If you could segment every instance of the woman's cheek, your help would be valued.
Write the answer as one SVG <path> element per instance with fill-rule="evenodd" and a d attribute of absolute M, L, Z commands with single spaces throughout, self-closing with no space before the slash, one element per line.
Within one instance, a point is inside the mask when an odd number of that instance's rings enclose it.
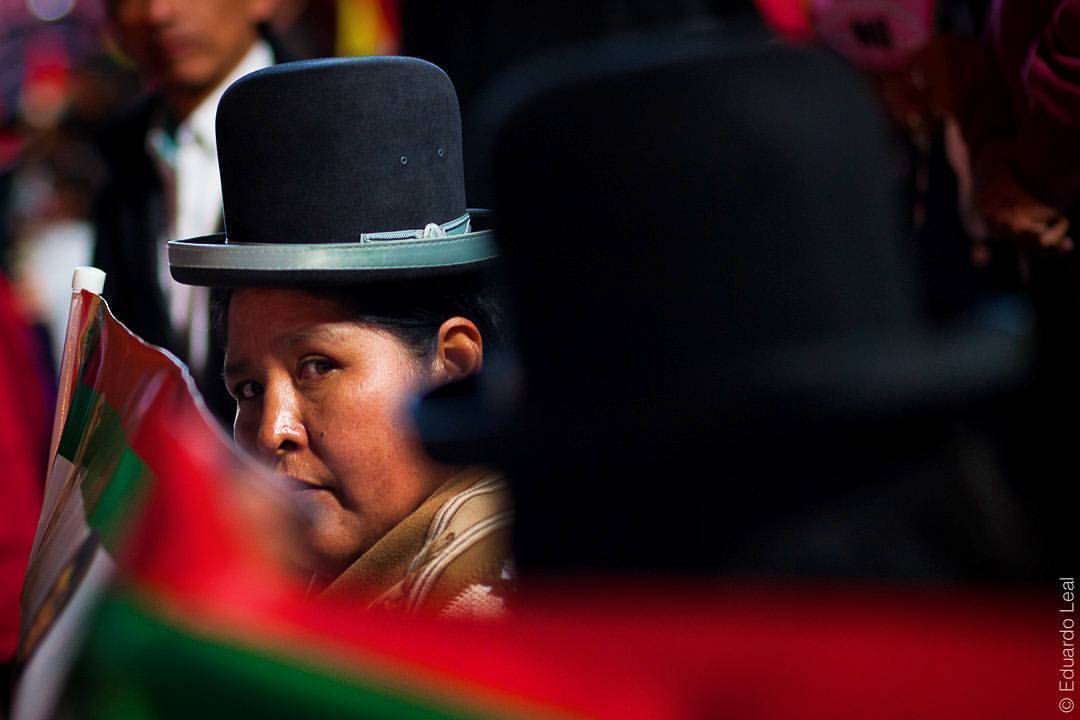
<path fill-rule="evenodd" d="M 234 420 L 233 434 L 234 440 L 238 446 L 249 452 L 253 450 L 254 446 L 254 423 L 249 412 L 240 407 Z"/>

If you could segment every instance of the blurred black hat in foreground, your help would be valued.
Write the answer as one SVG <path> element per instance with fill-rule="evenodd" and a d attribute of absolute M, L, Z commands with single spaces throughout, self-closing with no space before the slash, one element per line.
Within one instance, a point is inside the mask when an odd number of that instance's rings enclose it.
<path fill-rule="evenodd" d="M 526 565 L 709 570 L 717 561 L 711 547 L 734 547 L 752 528 L 812 495 L 903 467 L 929 445 L 927 417 L 1014 389 L 1028 377 L 1029 338 L 981 327 L 929 328 L 918 315 L 915 274 L 902 238 L 899 200 L 882 118 L 870 92 L 848 67 L 829 54 L 776 44 L 756 22 L 705 34 L 628 37 L 543 57 L 508 74 L 490 90 L 476 136 L 489 145 L 497 238 L 511 295 L 518 356 L 513 373 L 487 372 L 469 388 L 447 388 L 422 403 L 416 414 L 426 441 L 437 458 L 500 461 L 509 471 L 517 492 L 519 554 Z"/>

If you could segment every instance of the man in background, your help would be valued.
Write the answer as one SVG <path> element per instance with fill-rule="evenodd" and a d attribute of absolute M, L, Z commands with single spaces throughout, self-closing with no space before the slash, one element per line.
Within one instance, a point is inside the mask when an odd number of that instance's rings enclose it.
<path fill-rule="evenodd" d="M 238 78 L 281 59 L 265 30 L 276 0 L 111 0 L 108 7 L 111 30 L 122 50 L 130 56 L 151 92 L 118 120 L 104 138 L 103 150 L 110 176 L 96 206 L 94 264 L 108 273 L 104 295 L 116 316 L 143 339 L 171 350 L 187 363 L 211 409 L 222 419 L 230 418 L 232 404 L 222 390 L 217 373 L 221 366 L 220 351 L 211 340 L 209 317 L 210 290 L 179 285 L 169 276 L 166 243 L 169 239 L 206 235 L 222 230 L 221 197 L 214 122 L 217 104 L 225 89 Z"/>

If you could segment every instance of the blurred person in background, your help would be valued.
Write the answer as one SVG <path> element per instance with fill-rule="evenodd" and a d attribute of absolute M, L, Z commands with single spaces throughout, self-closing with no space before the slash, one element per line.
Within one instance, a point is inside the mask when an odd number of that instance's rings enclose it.
<path fill-rule="evenodd" d="M 89 223 L 93 200 L 102 183 L 104 173 L 100 158 L 95 152 L 90 134 L 72 122 L 64 121 L 57 127 L 36 136 L 24 154 L 16 176 L 20 189 L 19 203 L 12 209 L 17 230 L 11 257 L 13 281 L 28 316 L 44 331 L 52 354 L 46 353 L 52 377 L 57 376 L 64 342 L 71 295 L 71 274 L 73 268 L 89 264 L 92 250 L 92 229 Z"/>
<path fill-rule="evenodd" d="M 1080 352 L 1073 329 L 1080 302 L 1080 262 L 1073 251 L 1077 206 L 1080 194 L 1080 73 L 1076 69 L 1080 64 L 1080 3 L 1073 0 L 1040 0 L 1033 2 L 997 0 L 991 4 L 986 23 L 986 69 L 964 131 L 970 145 L 976 201 L 992 238 L 1022 252 L 1029 288 L 1038 313 L 1044 347 L 1044 359 L 1063 382 L 1072 382 L 1072 369 Z"/>
<path fill-rule="evenodd" d="M 1070 214 L 1080 194 L 1080 146 L 1075 137 L 1080 121 L 1080 84 L 1073 70 L 1080 53 L 1076 45 L 1077 29 L 1080 25 L 1080 3 L 1067 0 L 1039 0 L 1032 2 L 996 0 L 991 4 L 986 23 L 987 74 L 980 88 L 979 105 L 965 128 L 972 150 L 978 202 L 993 237 L 1034 253 L 1060 254 L 1072 251 Z"/>
<path fill-rule="evenodd" d="M 976 203 L 986 221 L 989 234 L 1000 246 L 1016 248 L 1036 317 L 1039 345 L 1039 378 L 1031 401 L 1017 411 L 1016 454 L 1018 469 L 1025 476 L 1024 491 L 1040 510 L 1038 524 L 1055 534 L 1045 551 L 1057 573 L 1069 553 L 1062 548 L 1073 544 L 1065 529 L 1072 524 L 1068 515 L 1077 500 L 1073 482 L 1064 481 L 1077 473 L 1077 456 L 1073 449 L 1076 405 L 1080 402 L 1080 338 L 1076 331 L 1080 307 L 1080 258 L 1075 249 L 1080 189 L 1080 3 L 1075 0 L 993 0 L 988 11 L 985 36 L 986 69 L 964 131 L 971 148 Z"/>
<path fill-rule="evenodd" d="M 109 174 L 94 215 L 96 241 L 93 261 L 108 277 L 104 295 L 117 317 L 142 338 L 172 351 L 188 364 L 209 406 L 220 418 L 229 418 L 231 403 L 219 387 L 220 350 L 212 345 L 209 317 L 210 290 L 179 285 L 169 278 L 165 244 L 168 239 L 211 234 L 222 229 L 221 199 L 216 152 L 214 119 L 218 100 L 231 81 L 280 59 L 280 52 L 263 28 L 274 10 L 274 0 L 112 0 L 108 3 L 109 25 L 121 48 L 130 56 L 152 91 L 110 129 L 102 143 Z"/>
<path fill-rule="evenodd" d="M 509 572 L 510 505 L 501 476 L 483 468 L 440 465 L 424 455 L 405 412 L 415 394 L 478 374 L 499 337 L 498 309 L 483 273 L 495 258 L 490 231 L 472 227 L 483 218 L 466 210 L 459 110 L 451 81 L 434 65 L 411 58 L 365 58 L 290 63 L 245 76 L 222 97 L 217 132 L 227 233 L 169 243 L 170 267 L 178 282 L 230 288 L 224 298 L 225 382 L 236 404 L 234 436 L 240 446 L 294 481 L 298 499 L 314 513 L 309 545 L 318 560 L 312 586 L 331 594 L 362 597 L 364 605 L 467 615 L 500 613 Z"/>
<path fill-rule="evenodd" d="M 90 264 L 93 248 L 92 205 L 105 180 L 105 168 L 98 149 L 102 133 L 112 117 L 121 108 L 132 102 L 139 92 L 137 78 L 108 53 L 96 48 L 90 56 L 76 61 L 64 80 L 63 109 L 52 124 L 25 129 L 29 137 L 15 173 L 15 182 L 19 189 L 11 209 L 13 232 L 10 260 L 13 280 L 32 320 L 47 331 L 54 374 L 58 366 L 66 329 L 72 267 Z"/>

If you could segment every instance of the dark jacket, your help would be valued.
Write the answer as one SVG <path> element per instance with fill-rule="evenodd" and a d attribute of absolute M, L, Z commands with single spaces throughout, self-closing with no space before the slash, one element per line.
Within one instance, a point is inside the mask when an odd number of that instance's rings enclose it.
<path fill-rule="evenodd" d="M 168 224 L 167 200 L 162 180 L 146 147 L 146 138 L 156 111 L 162 101 L 159 96 L 153 95 L 144 99 L 109 127 L 102 138 L 102 153 L 110 176 L 98 199 L 94 211 L 95 245 L 93 263 L 108 274 L 103 295 L 115 316 L 146 342 L 166 348 L 187 363 L 182 344 L 169 323 L 166 298 L 158 283 L 158 253 L 167 252 L 164 240 Z M 205 369 L 195 377 L 196 384 L 213 413 L 227 426 L 231 425 L 234 405 L 224 388 L 220 375 L 223 359 L 223 347 L 213 338 Z"/>

